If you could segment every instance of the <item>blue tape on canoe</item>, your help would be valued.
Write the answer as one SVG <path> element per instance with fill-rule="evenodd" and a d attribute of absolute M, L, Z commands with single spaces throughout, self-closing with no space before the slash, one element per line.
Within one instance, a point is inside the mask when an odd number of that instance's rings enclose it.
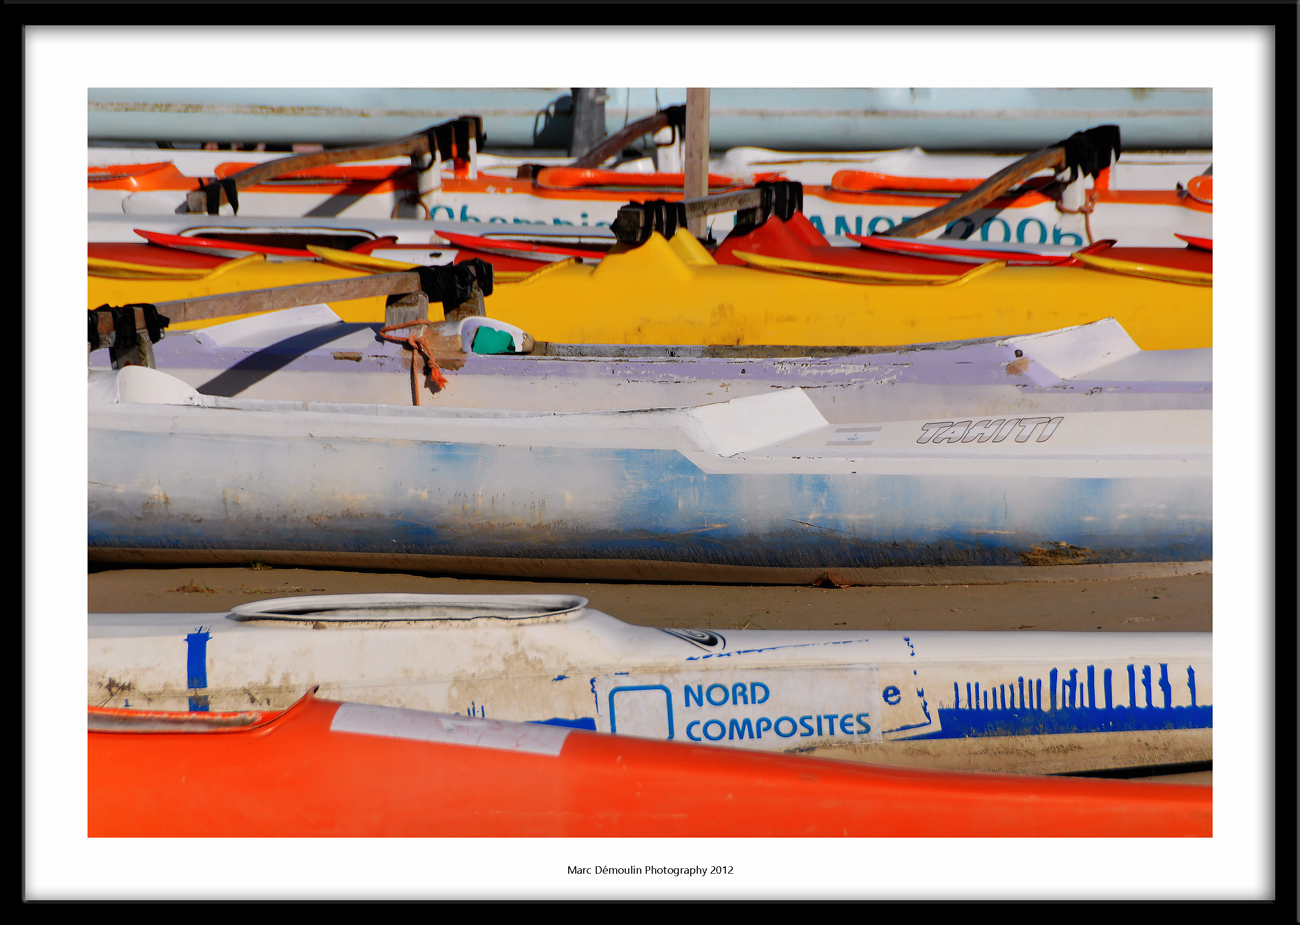
<path fill-rule="evenodd" d="M 187 687 L 193 691 L 207 689 L 206 666 L 206 645 L 211 635 L 201 629 L 186 636 L 187 648 Z M 189 699 L 189 709 L 193 712 L 207 712 L 209 708 L 207 695 L 192 695 Z"/>

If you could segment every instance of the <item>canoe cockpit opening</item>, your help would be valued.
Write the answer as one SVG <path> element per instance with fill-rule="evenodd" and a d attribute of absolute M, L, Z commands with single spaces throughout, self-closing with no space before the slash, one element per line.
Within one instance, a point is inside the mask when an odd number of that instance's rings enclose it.
<path fill-rule="evenodd" d="M 376 239 L 375 233 L 359 229 L 336 229 L 279 227 L 265 227 L 237 229 L 226 227 L 194 227 L 180 232 L 181 237 L 195 237 L 248 245 L 304 250 L 310 245 L 347 251 Z"/>
<path fill-rule="evenodd" d="M 499 620 L 514 624 L 565 620 L 575 618 L 588 604 L 587 598 L 567 595 L 477 595 L 397 594 L 360 594 L 311 596 L 268 600 L 236 606 L 228 617 L 242 622 L 266 622 L 299 624 L 321 629 L 333 626 L 392 626 L 461 624 L 481 620 Z"/>
<path fill-rule="evenodd" d="M 92 709 L 88 713 L 88 730 L 92 732 L 116 732 L 137 733 L 154 732 L 177 733 L 235 731 L 251 729 L 281 715 L 282 711 L 259 711 L 228 713 L 194 712 L 158 712 L 124 709 Z"/>
<path fill-rule="evenodd" d="M 95 706 L 88 706 L 88 731 L 94 733 L 126 733 L 131 734 L 154 733 L 186 734 L 199 733 L 238 733 L 266 727 L 277 721 L 299 714 L 311 705 L 319 688 L 318 684 L 307 690 L 298 700 L 285 709 L 229 712 L 214 712 L 198 711 L 182 712 Z"/>

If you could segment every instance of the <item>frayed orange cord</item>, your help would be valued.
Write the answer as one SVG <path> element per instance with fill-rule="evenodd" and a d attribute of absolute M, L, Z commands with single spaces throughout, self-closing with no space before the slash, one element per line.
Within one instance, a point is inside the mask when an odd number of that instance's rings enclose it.
<path fill-rule="evenodd" d="M 447 387 L 448 381 L 433 357 L 430 348 L 424 335 L 390 336 L 389 332 L 416 326 L 426 326 L 434 322 L 424 320 L 383 327 L 379 332 L 380 336 L 391 342 L 404 344 L 413 351 L 418 351 L 426 360 L 426 372 L 434 384 L 440 389 Z M 411 368 L 413 401 L 416 406 L 420 406 L 420 390 L 416 363 L 413 355 Z"/>

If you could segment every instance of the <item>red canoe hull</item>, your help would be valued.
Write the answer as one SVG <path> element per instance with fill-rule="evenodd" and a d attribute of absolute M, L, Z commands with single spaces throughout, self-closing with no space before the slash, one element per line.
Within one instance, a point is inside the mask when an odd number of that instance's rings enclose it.
<path fill-rule="evenodd" d="M 265 713 L 253 725 L 202 732 L 89 732 L 89 834 L 93 837 L 818 837 L 1087 836 L 1178 837 L 1211 835 L 1211 788 L 1204 786 L 922 771 L 604 735 L 543 725 L 497 723 L 493 747 L 428 740 L 417 731 L 430 723 L 487 723 L 414 711 L 340 704 L 308 697 L 283 713 Z M 343 706 L 362 716 L 378 716 L 388 731 L 342 731 L 336 717 Z M 550 751 L 500 745 L 503 737 L 547 739 Z M 92 719 L 136 712 L 92 710 Z"/>

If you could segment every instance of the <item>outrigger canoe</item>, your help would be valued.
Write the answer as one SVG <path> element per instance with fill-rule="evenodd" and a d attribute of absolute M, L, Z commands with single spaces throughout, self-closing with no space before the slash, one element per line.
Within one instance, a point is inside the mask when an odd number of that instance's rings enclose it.
<path fill-rule="evenodd" d="M 549 166 L 530 179 L 481 175 L 474 179 L 447 178 L 427 209 L 414 203 L 415 179 L 409 166 L 352 166 L 345 168 L 321 168 L 263 182 L 240 193 L 240 215 L 278 217 L 338 216 L 353 219 L 423 219 L 464 222 L 608 227 L 624 202 L 683 199 L 683 175 Z M 1212 237 L 1212 193 L 1203 187 L 1195 194 L 1181 187 L 1153 190 L 1110 189 L 1105 173 L 1087 190 L 1086 210 L 1064 210 L 1040 183 L 1030 183 L 957 226 L 929 232 L 927 237 L 974 237 L 983 241 L 1085 245 L 1108 237 L 1130 246 L 1169 246 L 1175 233 Z M 893 176 L 841 170 L 827 186 L 806 185 L 808 220 L 825 235 L 868 234 L 889 229 L 979 184 L 982 176 L 939 179 Z M 90 204 L 90 212 L 118 211 L 143 215 L 175 212 L 187 193 L 200 188 L 200 180 L 182 175 L 172 165 L 160 162 L 152 165 L 120 165 L 95 171 L 103 179 L 92 179 Z M 710 174 L 710 189 L 716 192 L 745 186 L 753 180 Z M 731 229 L 735 216 L 723 213 L 710 222 L 712 235 L 720 238 Z M 220 165 L 215 178 L 229 177 L 253 165 L 237 162 Z"/>
<path fill-rule="evenodd" d="M 556 413 L 220 398 L 203 394 L 153 368 L 90 373 L 89 548 L 92 561 L 177 563 L 265 561 L 274 564 L 432 569 L 466 573 L 629 579 L 814 581 L 825 571 L 893 566 L 1004 565 L 1032 568 L 1038 563 L 1201 562 L 1211 559 L 1211 410 L 1104 411 L 829 422 L 799 387 L 686 409 Z"/>
<path fill-rule="evenodd" d="M 572 595 L 479 595 L 369 594 L 292 597 L 240 605 L 228 613 L 90 614 L 88 704 L 153 710 L 227 711 L 287 708 L 313 685 L 326 697 L 388 706 L 581 728 L 613 734 L 921 767 L 1047 773 L 1211 761 L 1212 688 L 1211 633 L 800 631 L 665 629 L 623 623 Z"/>
<path fill-rule="evenodd" d="M 1211 290 L 1206 273 L 1163 269 L 1097 255 L 1079 256 L 1083 266 L 1008 266 L 1005 260 L 989 260 L 954 273 L 948 260 L 929 273 L 866 270 L 808 261 L 787 261 L 733 249 L 747 266 L 723 266 L 682 228 L 670 240 L 653 231 L 645 243 L 622 253 L 610 253 L 594 265 L 572 258 L 548 265 L 516 281 L 504 280 L 485 298 L 487 316 L 529 331 L 536 338 L 553 342 L 614 344 L 876 346 L 948 341 L 1052 330 L 1114 317 L 1144 350 L 1211 347 Z M 92 261 L 87 307 L 156 302 L 404 268 L 412 265 L 316 247 L 329 266 L 307 262 L 275 263 L 257 254 L 208 269 L 140 268 L 105 260 Z M 348 322 L 382 320 L 382 299 L 330 304 Z"/>
<path fill-rule="evenodd" d="M 1212 833 L 1212 795 L 1210 786 L 916 771 L 614 737 L 578 730 L 322 700 L 309 694 L 288 709 L 196 714 L 89 709 L 88 714 L 88 834 L 92 837 L 957 837 L 1209 837 Z"/>
<path fill-rule="evenodd" d="M 945 341 L 1052 330 L 1113 316 L 1144 350 L 1211 347 L 1211 290 L 1203 276 L 1183 281 L 1121 273 L 1101 260 L 1082 266 L 1011 266 L 993 259 L 954 274 L 948 269 L 926 273 L 864 270 L 800 261 L 790 264 L 758 255 L 745 258 L 746 267 L 721 265 L 687 232 L 681 229 L 669 240 L 654 231 L 644 245 L 607 256 L 596 266 L 571 262 L 552 264 L 515 283 L 500 285 L 486 303 L 488 315 L 524 328 L 540 340 L 594 343 L 724 344 L 887 345 Z"/>
<path fill-rule="evenodd" d="M 357 402 L 526 411 L 608 411 L 652 407 L 680 407 L 771 392 L 800 385 L 829 423 L 918 418 L 922 416 L 1059 413 L 1068 411 L 1209 409 L 1212 402 L 1212 350 L 1142 351 L 1113 319 L 1045 334 L 864 351 L 842 348 L 831 351 L 790 345 L 765 347 L 759 357 L 747 348 L 595 345 L 535 342 L 490 319 L 476 317 L 429 327 L 434 359 L 445 382 L 436 383 L 419 359 L 413 385 L 411 346 L 379 335 L 380 324 L 345 323 L 326 305 L 310 305 L 185 331 L 170 331 L 153 346 L 154 366 L 206 395 L 315 402 Z M 105 371 L 113 366 L 108 347 L 90 352 L 89 368 Z"/>
<path fill-rule="evenodd" d="M 432 165 L 418 170 L 415 162 L 363 160 L 371 155 L 405 153 L 399 144 L 358 150 L 351 163 L 315 163 L 327 155 L 282 158 L 284 163 L 231 161 L 215 165 L 212 177 L 187 176 L 172 161 L 95 165 L 89 168 L 90 212 L 117 211 L 143 214 L 192 210 L 200 191 L 208 191 L 209 213 L 290 216 L 346 215 L 359 218 L 422 218 L 465 222 L 609 225 L 624 202 L 683 199 L 683 173 L 601 168 L 605 158 L 593 152 L 565 166 L 522 165 L 513 177 L 479 173 L 477 156 L 483 126 L 475 116 L 427 130 L 431 140 L 421 148 L 434 158 Z M 1112 156 L 1091 170 L 1092 186 L 1074 170 L 1064 182 L 1050 174 L 1029 177 L 973 214 L 926 233 L 932 237 L 979 237 L 981 241 L 1086 245 L 1106 238 L 1133 246 L 1170 246 L 1174 233 L 1212 237 L 1212 177 L 1201 175 L 1164 187 L 1130 189 L 1111 184 Z M 809 221 L 824 234 L 871 234 L 890 229 L 981 184 L 982 176 L 902 176 L 871 170 L 843 169 L 823 185 L 807 185 Z M 736 176 L 709 173 L 708 188 L 716 193 L 782 177 L 780 170 Z M 732 226 L 735 213 L 721 213 L 709 222 L 714 235 L 721 238 Z M 615 138 L 596 149 L 614 154 L 623 149 Z M 655 126 L 685 117 L 659 113 Z M 232 202 L 220 188 L 241 190 Z M 1117 128 L 1112 154 L 1119 154 Z"/>

